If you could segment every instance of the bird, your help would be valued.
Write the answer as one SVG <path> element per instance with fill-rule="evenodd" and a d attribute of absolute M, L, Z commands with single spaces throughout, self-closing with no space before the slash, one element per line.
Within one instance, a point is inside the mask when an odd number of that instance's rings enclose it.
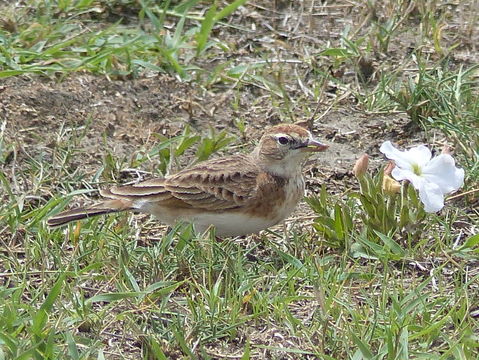
<path fill-rule="evenodd" d="M 280 222 L 290 215 L 304 195 L 305 183 L 302 172 L 302 167 L 308 155 L 326 150 L 329 146 L 315 139 L 309 130 L 297 124 L 278 124 L 267 129 L 252 152 L 248 154 L 238 154 L 206 160 L 167 176 L 144 181 L 131 185 L 116 186 L 100 190 L 100 195 L 107 199 L 94 205 L 76 208 L 62 212 L 49 218 L 46 223 L 53 228 L 75 221 L 99 215 L 128 211 L 151 214 L 162 222 L 172 226 L 181 221 L 192 223 L 197 232 L 203 232 L 213 225 L 216 229 L 215 235 L 220 238 L 241 236 L 260 232 Z"/>

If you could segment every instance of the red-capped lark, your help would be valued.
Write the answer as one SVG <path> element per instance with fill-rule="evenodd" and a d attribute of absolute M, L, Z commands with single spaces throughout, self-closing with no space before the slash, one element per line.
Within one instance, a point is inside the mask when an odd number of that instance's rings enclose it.
<path fill-rule="evenodd" d="M 216 226 L 216 235 L 222 237 L 248 235 L 270 227 L 285 219 L 295 208 L 304 195 L 305 182 L 302 173 L 302 165 L 309 154 L 326 150 L 329 147 L 314 139 L 310 132 L 301 126 L 289 124 L 280 124 L 266 130 L 255 149 L 249 154 L 239 154 L 205 161 L 166 177 L 148 180 L 134 185 L 118 186 L 99 191 L 101 195 L 107 199 L 95 205 L 68 210 L 50 218 L 47 222 L 49 226 L 57 226 L 93 216 L 124 211 L 131 211 L 152 214 L 163 222 L 173 226 L 177 221 L 191 222 L 197 231 L 202 232 L 212 225 Z"/>

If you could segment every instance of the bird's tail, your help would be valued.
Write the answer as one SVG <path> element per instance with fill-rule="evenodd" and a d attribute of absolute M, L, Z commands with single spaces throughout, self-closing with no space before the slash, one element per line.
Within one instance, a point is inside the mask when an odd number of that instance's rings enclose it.
<path fill-rule="evenodd" d="M 52 227 L 60 226 L 66 224 L 70 222 L 79 220 L 95 216 L 124 211 L 132 209 L 132 205 L 130 201 L 121 199 L 116 199 L 114 200 L 109 200 L 87 207 L 82 207 L 62 212 L 52 217 L 47 220 L 47 224 Z"/>

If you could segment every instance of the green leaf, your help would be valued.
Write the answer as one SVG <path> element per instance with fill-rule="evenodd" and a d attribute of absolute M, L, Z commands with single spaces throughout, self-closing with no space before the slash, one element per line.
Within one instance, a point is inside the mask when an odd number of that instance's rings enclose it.
<path fill-rule="evenodd" d="M 337 203 L 334 208 L 334 228 L 336 232 L 336 234 L 339 239 L 343 239 L 345 238 L 345 234 L 342 219 L 342 210 L 341 208 Z"/>
<path fill-rule="evenodd" d="M 180 18 L 180 19 L 176 25 L 175 31 L 173 35 L 172 42 L 172 47 L 176 49 L 178 49 L 179 48 L 181 43 L 183 30 L 186 19 L 186 17 L 184 16 Z"/>
<path fill-rule="evenodd" d="M 90 304 L 98 302 L 111 302 L 129 298 L 135 298 L 144 295 L 144 292 L 120 292 L 116 293 L 108 293 L 96 295 L 92 297 L 87 299 L 84 304 Z"/>
<path fill-rule="evenodd" d="M 361 353 L 364 358 L 365 359 L 369 360 L 371 359 L 372 360 L 374 356 L 369 347 L 358 337 L 353 333 L 351 332 L 350 334 L 354 342 L 358 347 L 361 352 Z"/>
<path fill-rule="evenodd" d="M 166 360 L 168 359 L 162 350 L 160 345 L 158 343 L 154 338 L 150 337 L 149 341 L 148 342 L 150 352 L 154 355 L 154 359 L 161 360 Z"/>
<path fill-rule="evenodd" d="M 460 246 L 458 250 L 471 249 L 477 245 L 479 244 L 479 234 L 475 234 L 467 239 L 462 246 Z"/>
<path fill-rule="evenodd" d="M 250 360 L 250 340 L 248 339 L 247 338 L 246 342 L 243 355 L 242 354 L 241 360 Z"/>
<path fill-rule="evenodd" d="M 186 126 L 181 137 L 180 138 L 180 142 L 177 146 L 175 152 L 175 156 L 179 156 L 183 155 L 184 152 L 191 147 L 201 139 L 201 136 L 198 135 L 194 136 L 190 136 L 189 133 L 189 128 L 190 127 Z"/>
<path fill-rule="evenodd" d="M 132 59 L 132 64 L 137 65 L 142 68 L 150 70 L 159 72 L 160 73 L 165 73 L 165 70 L 161 67 L 150 62 L 145 61 L 137 59 L 133 60 Z"/>
<path fill-rule="evenodd" d="M 352 243 L 350 251 L 352 257 L 354 258 L 358 258 L 360 257 L 366 259 L 370 259 L 377 260 L 379 256 L 376 256 L 372 255 L 365 251 L 363 245 L 360 240 L 359 242 Z"/>
<path fill-rule="evenodd" d="M 13 354 L 18 352 L 18 346 L 16 342 L 17 340 L 9 334 L 6 333 L 2 331 L 0 331 L 0 344 L 3 345 L 1 346 L 6 345 L 11 353 L 13 353 Z"/>
<path fill-rule="evenodd" d="M 370 200 L 370 198 L 363 194 L 360 194 L 360 200 L 362 205 L 366 211 L 366 212 L 371 219 L 377 219 L 377 212 L 375 207 Z"/>
<path fill-rule="evenodd" d="M 171 293 L 177 289 L 180 286 L 186 282 L 186 280 L 176 282 L 168 281 L 160 281 L 152 284 L 147 287 L 144 292 L 148 294 L 154 293 L 153 294 L 152 296 L 158 297 L 167 295 Z"/>
<path fill-rule="evenodd" d="M 326 186 L 324 184 L 321 186 L 321 190 L 319 200 L 320 204 L 324 207 L 326 207 L 328 203 L 328 196 L 329 196 L 327 192 Z"/>
<path fill-rule="evenodd" d="M 190 349 L 188 345 L 187 344 L 186 340 L 182 331 L 184 329 L 173 329 L 173 333 L 180 347 L 184 354 L 185 354 L 191 359 L 197 359 L 197 358 Z"/>
<path fill-rule="evenodd" d="M 131 298 L 138 298 L 142 299 L 146 295 L 153 293 L 157 296 L 162 296 L 168 294 L 172 292 L 177 288 L 184 283 L 184 281 L 174 282 L 165 281 L 161 281 L 150 285 L 143 291 L 125 292 L 110 293 L 100 294 L 87 299 L 84 304 L 91 304 L 97 302 L 111 302 Z"/>
<path fill-rule="evenodd" d="M 202 21 L 200 31 L 196 35 L 197 44 L 196 53 L 197 56 L 201 54 L 201 52 L 206 48 L 207 41 L 215 23 L 215 19 L 216 9 L 217 9 L 216 4 L 213 4 L 207 12 L 206 12 L 204 20 Z"/>
<path fill-rule="evenodd" d="M 62 273 L 52 288 L 41 307 L 33 317 L 32 322 L 31 330 L 35 335 L 40 336 L 44 328 L 47 321 L 48 315 L 51 311 L 53 307 L 55 301 L 60 294 L 66 277 L 66 273 Z"/>
<path fill-rule="evenodd" d="M 187 74 L 185 70 L 180 64 L 177 60 L 168 49 L 163 47 L 164 46 L 159 46 L 157 49 L 164 58 L 166 62 L 169 66 L 173 68 L 174 71 L 180 75 L 182 79 L 187 79 Z"/>
<path fill-rule="evenodd" d="M 404 257 L 406 253 L 405 252 L 397 242 L 392 239 L 392 238 L 381 233 L 375 230 L 374 231 L 374 232 L 383 242 L 391 251 L 394 254 Z"/>
<path fill-rule="evenodd" d="M 80 0 L 76 5 L 77 8 L 82 8 L 90 6 L 93 2 L 95 0 Z"/>
<path fill-rule="evenodd" d="M 170 1 L 172 0 L 165 0 L 163 4 L 162 11 L 158 20 L 157 25 L 159 26 L 158 31 L 162 30 L 164 25 L 164 22 L 166 18 L 168 7 L 169 9 Z"/>
<path fill-rule="evenodd" d="M 336 239 L 335 228 L 335 224 L 333 219 L 329 217 L 323 216 L 318 216 L 318 217 L 313 225 L 318 231 L 323 232 L 327 232 L 334 236 Z"/>
<path fill-rule="evenodd" d="M 302 262 L 297 258 L 290 254 L 283 251 L 276 247 L 274 247 L 274 249 L 280 256 L 280 257 L 288 263 L 292 265 L 297 269 L 300 270 L 304 269 L 304 266 Z"/>
<path fill-rule="evenodd" d="M 66 342 L 68 346 L 68 353 L 70 357 L 74 360 L 76 360 L 80 359 L 80 357 L 77 346 L 70 331 L 67 331 L 65 335 L 66 339 Z"/>
<path fill-rule="evenodd" d="M 142 7 L 142 10 L 147 16 L 153 25 L 156 32 L 160 32 L 163 28 L 163 26 L 164 16 L 160 16 L 160 18 L 159 18 L 150 10 L 151 6 L 148 2 L 146 5 L 144 0 L 141 0 L 140 3 Z M 169 1 L 170 0 L 166 1 L 166 5 L 169 5 Z M 167 11 L 162 11 L 162 15 L 166 12 Z M 168 9 L 164 8 L 164 10 Z"/>
<path fill-rule="evenodd" d="M 422 207 L 422 204 L 418 196 L 417 192 L 412 185 L 409 184 L 407 187 L 407 192 L 408 200 L 411 201 L 414 206 L 414 207 L 419 208 L 417 207 Z"/>
<path fill-rule="evenodd" d="M 105 358 L 104 354 L 103 349 L 99 349 L 98 353 L 97 360 L 105 360 Z"/>
<path fill-rule="evenodd" d="M 4 78 L 14 76 L 19 75 L 30 72 L 31 70 L 26 69 L 24 70 L 6 70 L 0 71 L 0 78 Z"/>
<path fill-rule="evenodd" d="M 209 137 L 203 139 L 197 149 L 196 156 L 199 161 L 202 161 L 208 159 L 210 155 L 214 153 L 223 148 L 233 141 L 234 141 L 234 137 L 228 136 L 226 132 L 222 131 L 218 134 L 216 134 L 213 128 L 211 128 Z"/>
<path fill-rule="evenodd" d="M 403 197 L 401 201 L 402 203 L 400 211 L 399 224 L 399 228 L 403 228 L 404 227 L 408 224 L 411 223 L 411 219 L 409 217 L 410 212 L 407 204 L 404 204 Z"/>
<path fill-rule="evenodd" d="M 196 5 L 199 1 L 200 0 L 186 0 L 188 1 L 181 2 L 175 7 L 173 11 L 177 13 L 185 15 L 188 11 L 191 8 Z"/>
<path fill-rule="evenodd" d="M 37 350 L 38 344 L 35 346 L 25 351 L 16 357 L 15 356 L 15 360 L 30 360 L 35 357 L 38 358 L 43 359 L 38 355 L 40 355 L 38 351 Z"/>
<path fill-rule="evenodd" d="M 348 206 L 347 208 L 343 207 L 342 216 L 343 226 L 345 230 L 345 232 L 349 233 L 353 228 L 354 227 L 353 218 L 352 213 L 353 215 L 353 210 L 352 208 Z"/>
<path fill-rule="evenodd" d="M 368 241 L 365 237 L 359 239 L 359 242 L 364 245 L 368 248 L 373 252 L 375 256 L 379 257 L 383 257 L 385 256 L 385 252 L 382 246 L 373 242 L 369 240 Z"/>
<path fill-rule="evenodd" d="M 128 281 L 135 292 L 139 293 L 140 291 L 140 289 L 135 277 L 123 263 L 121 265 L 125 276 L 128 280 Z"/>
<path fill-rule="evenodd" d="M 214 18 L 215 23 L 216 22 L 228 16 L 234 12 L 239 7 L 246 3 L 249 0 L 235 0 L 234 2 L 228 5 L 219 12 L 218 12 Z"/>

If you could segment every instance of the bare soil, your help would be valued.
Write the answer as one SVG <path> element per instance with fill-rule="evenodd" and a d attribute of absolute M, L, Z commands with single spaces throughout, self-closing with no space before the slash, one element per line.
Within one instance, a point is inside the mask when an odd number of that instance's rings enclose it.
<path fill-rule="evenodd" d="M 238 137 L 239 143 L 244 142 L 250 150 L 265 127 L 281 122 L 265 90 L 261 103 L 248 94 L 241 97 L 241 106 L 235 109 L 229 104 L 231 100 L 223 94 L 204 91 L 193 83 L 183 83 L 168 75 L 132 80 L 111 80 L 84 74 L 75 74 L 61 82 L 37 77 L 15 77 L 4 80 L 0 86 L 1 117 L 6 123 L 6 142 L 15 144 L 18 155 L 17 161 L 22 162 L 22 153 L 34 156 L 42 150 L 51 151 L 62 131 L 86 127 L 86 135 L 79 146 L 80 150 L 74 162 L 81 166 L 86 166 L 94 173 L 107 149 L 119 157 L 128 156 L 147 144 L 154 145 L 156 138 L 151 138 L 154 133 L 170 136 L 178 135 L 187 124 L 198 133 L 206 133 L 211 125 L 218 130 L 225 129 Z M 368 115 L 346 108 L 332 110 L 325 114 L 320 121 L 313 121 L 313 132 L 332 147 L 315 160 L 313 166 L 322 172 L 335 179 L 349 173 L 357 156 L 364 152 L 376 154 L 379 143 L 392 136 L 397 141 L 401 140 L 397 133 L 408 121 L 404 114 L 388 116 Z M 233 120 L 239 118 L 247 119 L 246 137 L 242 138 Z M 297 115 L 296 120 L 310 120 L 304 115 Z"/>

